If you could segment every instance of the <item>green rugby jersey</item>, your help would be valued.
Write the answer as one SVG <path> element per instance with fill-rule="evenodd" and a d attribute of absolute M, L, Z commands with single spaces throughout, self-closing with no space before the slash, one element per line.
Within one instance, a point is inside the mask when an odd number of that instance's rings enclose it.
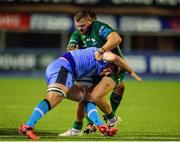
<path fill-rule="evenodd" d="M 94 47 L 93 46 L 100 48 L 105 44 L 107 40 L 106 40 L 108 35 L 112 32 L 114 31 L 109 25 L 99 21 L 93 21 L 89 34 L 83 35 L 77 30 L 74 31 L 71 36 L 68 44 L 68 48 L 70 46 L 79 45 L 80 48 Z M 112 50 L 112 52 L 118 55 L 122 56 L 122 53 L 119 46 L 118 47 Z"/>

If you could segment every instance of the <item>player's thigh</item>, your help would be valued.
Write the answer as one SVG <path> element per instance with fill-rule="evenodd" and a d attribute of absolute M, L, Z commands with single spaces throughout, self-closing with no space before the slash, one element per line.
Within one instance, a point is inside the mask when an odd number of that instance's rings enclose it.
<path fill-rule="evenodd" d="M 84 98 L 84 90 L 80 87 L 77 85 L 72 86 L 68 91 L 67 94 L 67 99 L 72 100 L 78 102 L 80 101 L 83 96 Z"/>
<path fill-rule="evenodd" d="M 84 78 L 80 78 L 76 80 L 76 82 L 73 87 L 70 88 L 68 92 L 67 98 L 74 101 L 81 103 L 82 103 L 86 102 L 88 97 L 91 92 L 93 87 L 94 87 L 93 82 L 93 78 L 89 77 L 82 77 Z"/>
<path fill-rule="evenodd" d="M 57 98 L 58 95 L 63 97 L 66 98 L 69 88 L 73 86 L 74 82 L 74 77 L 72 73 L 66 68 L 67 65 L 62 62 L 58 62 L 56 59 L 54 62 L 49 65 L 46 71 L 46 79 L 48 87 L 47 90 L 47 98 L 54 100 L 56 100 L 53 98 Z"/>
<path fill-rule="evenodd" d="M 98 98 L 100 98 L 106 96 L 109 92 L 113 90 L 115 86 L 115 82 L 109 77 L 106 77 L 106 76 L 102 78 L 100 82 L 96 85 L 91 94 L 91 97 L 95 99 Z"/>
<path fill-rule="evenodd" d="M 83 103 L 87 101 L 87 99 L 91 92 L 90 93 L 91 89 L 85 88 L 83 87 L 85 86 L 77 85 L 78 84 L 75 85 L 69 89 L 68 93 L 67 94 L 67 99 L 68 99 L 81 103 Z"/>

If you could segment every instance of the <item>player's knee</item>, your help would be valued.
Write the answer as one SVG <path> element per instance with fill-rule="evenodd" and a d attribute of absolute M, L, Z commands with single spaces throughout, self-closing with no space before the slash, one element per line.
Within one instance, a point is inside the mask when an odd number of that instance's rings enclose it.
<path fill-rule="evenodd" d="M 90 99 L 90 100 L 96 104 L 103 98 L 97 95 L 92 95 Z"/>
<path fill-rule="evenodd" d="M 62 89 L 54 87 L 51 87 L 47 89 L 47 94 L 46 99 L 50 102 L 52 109 L 54 107 L 62 101 L 66 96 L 66 95 Z"/>
<path fill-rule="evenodd" d="M 117 95 L 119 96 L 123 96 L 125 88 L 125 85 L 122 81 L 121 84 L 120 84 L 115 88 L 113 92 Z"/>

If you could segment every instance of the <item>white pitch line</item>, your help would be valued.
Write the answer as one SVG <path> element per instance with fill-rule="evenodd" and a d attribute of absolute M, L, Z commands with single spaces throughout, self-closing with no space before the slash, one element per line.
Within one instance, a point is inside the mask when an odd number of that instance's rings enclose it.
<path fill-rule="evenodd" d="M 156 136 L 152 137 L 147 136 L 141 136 L 139 140 L 146 140 L 144 141 L 149 140 L 153 140 L 157 141 L 155 140 L 159 141 L 157 140 L 161 141 L 164 140 L 162 141 L 166 140 L 165 141 L 173 140 L 177 141 L 178 140 L 179 142 L 180 138 L 180 137 L 154 137 Z M 21 136 L 7 135 L 0 135 L 0 140 L 1 142 L 1 138 L 19 138 L 22 137 L 20 138 L 24 137 L 20 135 Z M 122 139 L 123 142 L 125 138 L 126 139 L 128 140 L 126 141 L 131 140 L 136 140 L 134 141 L 138 140 L 138 137 L 136 136 L 128 136 L 130 137 L 126 136 L 128 137 L 122 137 L 123 141 Z M 43 136 L 45 135 L 41 136 L 40 134 L 40 137 L 45 138 L 57 138 L 61 139 L 64 138 L 68 138 L 66 137 L 52 136 Z M 99 139 L 103 138 L 102 139 L 106 137 L 94 137 L 89 139 Z M 75 137 L 78 138 L 82 138 L 80 137 Z M 121 139 L 121 137 L 118 138 Z M 113 137 L 116 138 L 118 137 Z"/>

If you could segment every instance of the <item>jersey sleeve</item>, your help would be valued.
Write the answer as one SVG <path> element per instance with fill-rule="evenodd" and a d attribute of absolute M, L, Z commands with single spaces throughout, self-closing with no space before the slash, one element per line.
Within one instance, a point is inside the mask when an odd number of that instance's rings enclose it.
<path fill-rule="evenodd" d="M 106 40 L 109 34 L 114 31 L 108 24 L 103 23 L 99 22 L 98 26 L 97 26 L 99 30 L 98 31 L 99 37 L 100 35 L 102 39 Z"/>
<path fill-rule="evenodd" d="M 76 31 L 74 31 L 70 37 L 67 47 L 79 45 L 80 36 L 78 32 Z"/>

